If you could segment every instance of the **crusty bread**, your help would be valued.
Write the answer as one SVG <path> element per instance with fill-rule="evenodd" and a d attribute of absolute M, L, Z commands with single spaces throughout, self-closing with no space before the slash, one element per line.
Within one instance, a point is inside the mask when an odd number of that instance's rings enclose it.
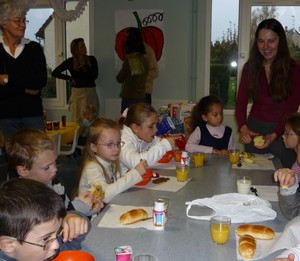
<path fill-rule="evenodd" d="M 144 220 L 148 218 L 148 213 L 143 209 L 133 209 L 121 215 L 119 220 L 121 224 L 130 224 L 134 223 L 138 221 Z"/>
<path fill-rule="evenodd" d="M 245 234 L 250 235 L 257 239 L 270 239 L 274 238 L 275 234 L 273 230 L 270 228 L 265 226 L 259 225 L 243 224 L 245 225 L 240 225 L 240 226 L 236 228 L 236 233 L 240 236 L 247 235 Z"/>
<path fill-rule="evenodd" d="M 256 147 L 262 146 L 265 142 L 265 140 L 263 136 L 261 135 L 257 136 L 256 135 L 253 139 L 254 145 Z"/>
<path fill-rule="evenodd" d="M 238 249 L 241 256 L 246 259 L 250 259 L 253 258 L 256 248 L 256 241 L 254 237 L 250 235 L 244 235 L 239 238 L 239 245 Z"/>

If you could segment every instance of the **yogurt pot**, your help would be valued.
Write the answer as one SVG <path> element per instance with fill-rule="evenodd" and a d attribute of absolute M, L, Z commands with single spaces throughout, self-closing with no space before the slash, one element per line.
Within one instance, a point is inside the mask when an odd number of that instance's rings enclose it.
<path fill-rule="evenodd" d="M 131 246 L 117 246 L 119 247 L 115 247 L 114 252 L 115 250 L 116 257 L 116 261 L 129 261 L 131 260 L 131 256 L 133 252 Z"/>

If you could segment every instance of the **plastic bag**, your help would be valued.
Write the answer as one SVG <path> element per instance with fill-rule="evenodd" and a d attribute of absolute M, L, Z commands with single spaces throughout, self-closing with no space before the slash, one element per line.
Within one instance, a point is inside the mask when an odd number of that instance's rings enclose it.
<path fill-rule="evenodd" d="M 191 218 L 201 220 L 210 220 L 210 218 L 216 215 L 222 215 L 230 217 L 232 223 L 243 223 L 258 222 L 275 219 L 277 215 L 276 211 L 271 208 L 271 204 L 267 201 L 253 195 L 246 195 L 235 193 L 230 193 L 226 194 L 216 195 L 210 198 L 197 199 L 190 202 L 186 202 L 187 207 L 186 211 L 186 215 Z M 204 206 L 209 208 L 213 210 L 213 214 L 205 216 L 200 216 L 190 215 L 189 212 L 193 205 L 196 206 Z"/>

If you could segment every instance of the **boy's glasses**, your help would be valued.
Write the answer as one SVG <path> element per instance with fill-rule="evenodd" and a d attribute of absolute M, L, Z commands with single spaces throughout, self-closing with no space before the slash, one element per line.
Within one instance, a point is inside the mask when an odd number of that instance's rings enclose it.
<path fill-rule="evenodd" d="M 115 143 L 110 142 L 112 143 L 108 143 L 104 144 L 98 143 L 97 145 L 105 146 L 109 149 L 113 149 L 115 147 L 120 148 L 126 143 L 122 141 Z"/>
<path fill-rule="evenodd" d="M 44 245 L 30 242 L 28 241 L 22 240 L 18 240 L 20 239 L 14 238 L 14 239 L 20 242 L 26 243 L 32 245 L 40 247 L 44 248 L 42 249 L 45 250 L 49 250 L 55 240 L 58 240 L 63 234 L 63 227 L 60 227 L 55 237 L 50 239 L 46 241 Z"/>
<path fill-rule="evenodd" d="M 24 19 L 9 19 L 7 20 L 13 22 L 19 26 L 23 23 L 24 24 L 26 25 L 30 22 L 28 20 Z"/>

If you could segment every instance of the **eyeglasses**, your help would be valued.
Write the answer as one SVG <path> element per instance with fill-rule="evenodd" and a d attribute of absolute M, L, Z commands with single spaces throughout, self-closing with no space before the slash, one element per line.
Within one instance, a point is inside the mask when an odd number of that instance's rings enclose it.
<path fill-rule="evenodd" d="M 97 145 L 105 146 L 109 149 L 114 149 L 112 148 L 116 147 L 120 148 L 126 143 L 122 141 L 115 143 L 110 143 L 102 144 L 98 143 Z"/>
<path fill-rule="evenodd" d="M 298 135 L 294 133 L 289 131 L 285 131 L 283 135 L 284 136 L 298 136 Z"/>
<path fill-rule="evenodd" d="M 28 20 L 24 19 L 9 19 L 7 20 L 13 22 L 19 26 L 22 24 L 28 25 L 27 24 L 30 22 Z"/>
<path fill-rule="evenodd" d="M 50 239 L 46 241 L 44 245 L 39 244 L 30 242 L 29 241 L 21 240 L 20 240 L 16 238 L 12 238 L 20 242 L 26 243 L 32 245 L 40 247 L 44 248 L 42 249 L 45 250 L 49 250 L 55 240 L 58 240 L 63 234 L 63 227 L 60 227 L 55 237 Z"/>

